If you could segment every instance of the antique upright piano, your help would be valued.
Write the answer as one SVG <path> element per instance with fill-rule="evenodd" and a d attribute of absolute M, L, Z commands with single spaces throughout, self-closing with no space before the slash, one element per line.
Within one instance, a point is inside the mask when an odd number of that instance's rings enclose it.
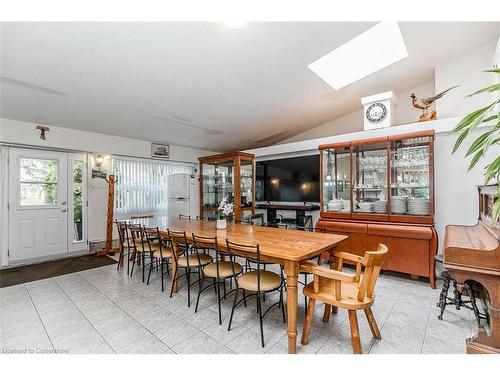
<path fill-rule="evenodd" d="M 500 236 L 499 224 L 492 221 L 492 210 L 498 185 L 479 186 L 479 222 L 474 226 L 447 225 L 446 230 L 444 256 L 444 266 L 455 280 L 462 285 L 471 298 L 479 328 L 477 335 L 466 340 L 466 352 L 471 354 L 484 353 L 500 353 L 500 248 L 499 244 Z"/>

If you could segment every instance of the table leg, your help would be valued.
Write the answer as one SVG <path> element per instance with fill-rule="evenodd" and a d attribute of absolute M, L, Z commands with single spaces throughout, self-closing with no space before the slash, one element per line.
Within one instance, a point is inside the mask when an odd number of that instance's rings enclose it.
<path fill-rule="evenodd" d="M 300 264 L 297 262 L 290 262 L 285 264 L 285 271 L 287 278 L 287 313 L 288 335 L 288 354 L 296 354 L 297 329 L 297 322 L 298 300 L 298 275 Z"/>

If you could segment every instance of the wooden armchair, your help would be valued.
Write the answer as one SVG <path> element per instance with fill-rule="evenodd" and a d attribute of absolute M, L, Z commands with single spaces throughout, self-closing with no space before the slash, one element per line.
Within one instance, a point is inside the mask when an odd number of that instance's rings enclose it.
<path fill-rule="evenodd" d="M 357 315 L 357 310 L 364 310 L 374 338 L 382 339 L 371 308 L 375 300 L 375 295 L 374 291 L 381 267 L 388 251 L 386 245 L 380 244 L 377 251 L 367 251 L 363 257 L 343 252 L 334 252 L 331 266 L 336 269 L 328 268 L 309 262 L 302 265 L 301 271 L 313 274 L 313 282 L 304 287 L 304 293 L 309 299 L 301 343 L 307 346 L 309 339 L 309 335 L 313 318 L 316 299 L 325 303 L 325 314 L 323 320 L 328 321 L 331 307 L 347 309 L 350 324 L 353 353 L 361 355 L 362 351 Z M 354 262 L 356 266 L 355 274 L 342 272 L 343 260 Z"/>

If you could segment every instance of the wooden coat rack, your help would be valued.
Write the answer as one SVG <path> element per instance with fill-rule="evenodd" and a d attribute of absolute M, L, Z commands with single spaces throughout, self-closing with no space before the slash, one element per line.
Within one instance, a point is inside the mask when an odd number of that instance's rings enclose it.
<path fill-rule="evenodd" d="M 114 205 L 114 195 L 115 185 L 117 181 L 114 175 L 109 175 L 109 178 L 105 179 L 108 184 L 108 191 L 107 214 L 106 239 L 105 247 L 97 251 L 97 255 L 100 256 L 111 254 L 114 254 L 120 251 L 120 248 L 113 248 L 113 227 Z"/>

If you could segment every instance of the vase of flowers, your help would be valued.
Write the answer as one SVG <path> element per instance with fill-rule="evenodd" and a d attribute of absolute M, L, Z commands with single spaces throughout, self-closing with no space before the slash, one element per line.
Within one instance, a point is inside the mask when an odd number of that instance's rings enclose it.
<path fill-rule="evenodd" d="M 229 202 L 227 198 L 223 198 L 219 204 L 218 210 L 219 214 L 219 216 L 217 220 L 217 229 L 226 229 L 227 225 L 227 218 L 231 216 L 233 213 L 234 208 L 234 204 L 230 202 Z"/>

